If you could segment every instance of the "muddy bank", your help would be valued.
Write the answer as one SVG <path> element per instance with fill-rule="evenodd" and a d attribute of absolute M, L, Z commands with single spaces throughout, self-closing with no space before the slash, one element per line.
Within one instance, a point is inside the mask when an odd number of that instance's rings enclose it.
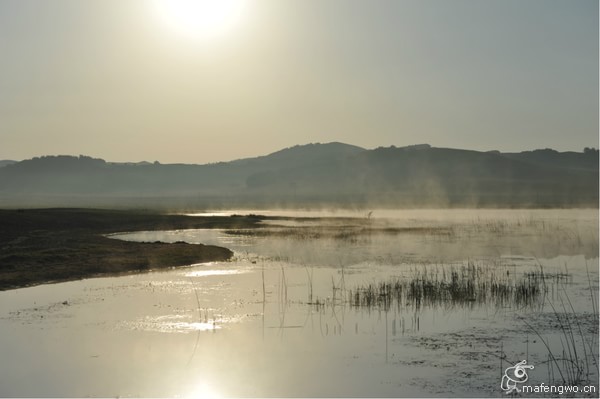
<path fill-rule="evenodd" d="M 74 280 L 89 277 L 112 275 L 137 271 L 144 271 L 203 262 L 228 260 L 233 254 L 229 249 L 215 246 L 180 243 L 142 243 L 126 242 L 108 238 L 102 235 L 118 231 L 152 230 L 160 229 L 227 228 L 253 228 L 261 219 L 255 216 L 213 217 L 197 217 L 157 214 L 135 211 L 120 211 L 76 209 L 0 210 L 0 291 L 52 282 Z"/>

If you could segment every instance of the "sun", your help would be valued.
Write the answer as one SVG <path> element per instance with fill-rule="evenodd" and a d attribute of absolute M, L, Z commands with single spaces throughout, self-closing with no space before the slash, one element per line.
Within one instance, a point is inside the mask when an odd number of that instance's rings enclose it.
<path fill-rule="evenodd" d="M 245 0 L 154 0 L 156 10 L 160 18 L 169 26 L 176 31 L 195 38 L 205 38 L 217 36 L 229 30 L 239 19 L 243 11 Z"/>

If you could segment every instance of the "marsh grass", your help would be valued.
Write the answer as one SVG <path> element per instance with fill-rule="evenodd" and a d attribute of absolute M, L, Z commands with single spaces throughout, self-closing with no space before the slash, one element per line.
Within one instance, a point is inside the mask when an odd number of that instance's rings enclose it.
<path fill-rule="evenodd" d="M 386 281 L 361 285 L 347 291 L 347 302 L 354 307 L 377 308 L 387 310 L 392 306 L 401 307 L 409 306 L 418 310 L 423 307 L 491 305 L 499 307 L 513 307 L 520 308 L 541 306 L 548 289 L 542 269 L 533 271 L 517 276 L 508 269 L 500 269 L 470 262 L 460 267 L 446 266 L 432 268 L 424 267 L 413 270 L 408 278 L 395 277 Z"/>
<path fill-rule="evenodd" d="M 597 384 L 600 373 L 599 362 L 598 330 L 600 323 L 600 319 L 597 309 L 597 299 L 590 280 L 589 270 L 586 270 L 592 306 L 592 313 L 584 313 L 576 311 L 565 287 L 564 281 L 559 281 L 558 294 L 555 301 L 548 301 L 548 305 L 552 310 L 553 327 L 551 331 L 558 331 L 560 346 L 552 344 L 544 334 L 530 322 L 521 316 L 521 321 L 537 336 L 547 350 L 547 359 L 549 380 L 556 384 L 579 386 Z"/>
<path fill-rule="evenodd" d="M 453 234 L 453 229 L 450 227 L 438 226 L 434 227 L 422 226 L 395 227 L 391 226 L 383 226 L 368 224 L 365 225 L 363 221 L 355 221 L 355 224 L 345 225 L 322 226 L 318 227 L 312 226 L 302 226 L 290 227 L 274 226 L 270 228 L 265 227 L 257 229 L 230 229 L 225 231 L 226 234 L 233 236 L 265 237 L 291 238 L 299 241 L 304 240 L 334 239 L 352 243 L 367 241 L 371 235 L 391 235 L 410 234 L 439 236 L 437 235 L 448 236 Z"/>

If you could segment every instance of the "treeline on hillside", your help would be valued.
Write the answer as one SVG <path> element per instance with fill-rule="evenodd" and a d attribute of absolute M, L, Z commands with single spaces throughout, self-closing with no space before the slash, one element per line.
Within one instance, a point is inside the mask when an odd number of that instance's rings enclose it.
<path fill-rule="evenodd" d="M 113 163 L 85 156 L 46 156 L 0 166 L 0 206 L 53 206 L 130 205 L 193 206 L 316 206 L 320 204 L 331 206 L 544 206 L 598 206 L 598 150 L 588 147 L 582 152 L 563 152 L 547 149 L 516 153 L 486 152 L 432 147 L 426 144 L 406 147 L 382 147 L 371 150 L 340 143 L 295 146 L 265 156 L 206 165 L 148 163 Z"/>

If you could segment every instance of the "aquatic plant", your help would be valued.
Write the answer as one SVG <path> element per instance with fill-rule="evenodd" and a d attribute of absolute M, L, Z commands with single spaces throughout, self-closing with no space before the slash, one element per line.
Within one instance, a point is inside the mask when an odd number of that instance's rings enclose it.
<path fill-rule="evenodd" d="M 507 269 L 501 269 L 469 262 L 461 267 L 450 266 L 433 268 L 423 267 L 413 270 L 412 275 L 407 278 L 395 277 L 386 281 L 361 285 L 347 291 L 347 300 L 350 305 L 356 307 L 375 307 L 386 310 L 395 305 L 399 307 L 410 306 L 418 309 L 425 306 L 455 306 L 492 305 L 500 307 L 531 307 L 543 304 L 543 299 L 548 289 L 543 271 L 539 270 L 516 276 Z"/>
<path fill-rule="evenodd" d="M 520 319 L 539 339 L 547 350 L 549 380 L 556 384 L 578 386 L 587 385 L 597 382 L 600 371 L 598 360 L 599 355 L 598 338 L 598 327 L 600 323 L 600 318 L 596 306 L 597 301 L 596 293 L 592 287 L 589 271 L 586 264 L 587 277 L 593 312 L 589 313 L 577 312 L 570 299 L 563 280 L 560 284 L 555 304 L 552 300 L 547 302 L 552 311 L 553 324 L 558 331 L 561 345 L 553 348 L 549 339 L 542 334 L 531 322 L 522 317 Z"/>

